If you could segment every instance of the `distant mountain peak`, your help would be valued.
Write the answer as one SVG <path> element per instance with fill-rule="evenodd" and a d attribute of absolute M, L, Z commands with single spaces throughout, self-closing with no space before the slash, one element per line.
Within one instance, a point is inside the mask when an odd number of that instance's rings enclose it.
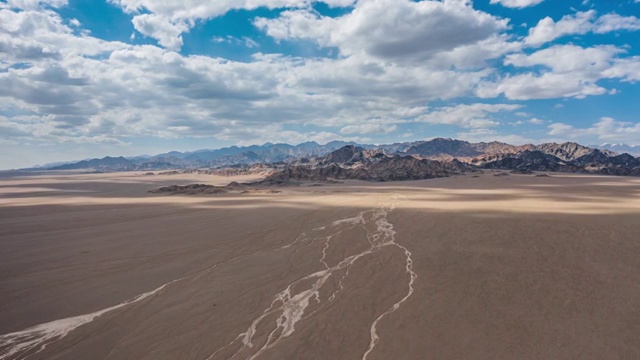
<path fill-rule="evenodd" d="M 600 149 L 605 149 L 619 153 L 626 153 L 630 154 L 634 156 L 640 156 L 640 145 L 631 145 L 622 143 L 614 144 L 606 143 L 596 147 Z"/>
<path fill-rule="evenodd" d="M 247 166 L 257 164 L 295 164 L 313 166 L 328 166 L 332 164 L 355 166 L 370 166 L 377 162 L 389 162 L 391 158 L 437 161 L 484 166 L 550 171 L 579 171 L 618 174 L 632 174 L 639 160 L 630 155 L 620 155 L 614 150 L 598 147 L 587 147 L 574 142 L 554 143 L 516 146 L 496 141 L 475 143 L 449 138 L 435 138 L 430 140 L 379 145 L 360 145 L 353 142 L 331 141 L 324 145 L 311 141 L 293 145 L 281 143 L 275 144 L 268 142 L 263 145 L 256 145 L 240 147 L 236 146 L 211 150 L 201 150 L 183 153 L 174 151 L 149 157 L 117 157 L 107 156 L 101 159 L 90 159 L 72 163 L 57 164 L 49 169 L 93 169 L 103 171 L 187 169 L 212 169 L 233 166 Z M 631 146 L 625 150 L 634 150 Z"/>

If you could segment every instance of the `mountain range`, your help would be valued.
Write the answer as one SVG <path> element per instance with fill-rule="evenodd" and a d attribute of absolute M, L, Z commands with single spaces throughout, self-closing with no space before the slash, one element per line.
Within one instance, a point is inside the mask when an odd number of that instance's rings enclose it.
<path fill-rule="evenodd" d="M 107 157 L 100 159 L 93 159 L 64 163 L 57 163 L 50 166 L 40 166 L 36 169 L 61 170 L 90 169 L 100 171 L 162 170 L 173 169 L 216 168 L 235 165 L 282 162 L 302 157 L 322 156 L 347 145 L 356 145 L 351 142 L 334 141 L 323 145 L 313 142 L 307 142 L 297 145 L 267 143 L 263 145 L 255 145 L 244 147 L 233 146 L 225 148 L 209 150 L 200 150 L 192 152 L 182 152 L 174 151 L 153 156 L 143 156 L 127 158 L 123 157 Z"/>
<path fill-rule="evenodd" d="M 627 153 L 634 156 L 640 156 L 640 145 L 613 144 L 610 144 L 606 143 L 596 147 L 599 149 L 605 149 L 610 150 L 614 152 L 621 153 Z"/>
<path fill-rule="evenodd" d="M 403 147 L 394 146 L 395 153 L 387 154 L 384 147 L 370 149 L 349 145 L 335 151 L 326 156 L 313 159 L 303 159 L 275 168 L 265 181 L 273 181 L 345 179 L 354 179 L 376 181 L 411 180 L 435 178 L 490 169 L 510 170 L 515 173 L 529 174 L 535 171 L 554 172 L 591 173 L 610 175 L 629 175 L 640 176 L 640 159 L 627 154 L 618 154 L 608 150 L 601 150 L 587 147 L 574 143 L 515 146 L 499 143 L 473 143 L 449 139 L 436 139 L 429 141 L 416 143 Z"/>
<path fill-rule="evenodd" d="M 619 154 L 611 150 L 585 146 L 571 142 L 559 144 L 555 143 L 531 144 L 517 146 L 499 142 L 475 143 L 452 139 L 437 138 L 433 140 L 379 145 L 363 145 L 336 141 L 323 145 L 313 142 L 296 145 L 267 143 L 261 146 L 237 147 L 181 153 L 176 151 L 157 155 L 133 158 L 115 157 L 106 157 L 53 166 L 50 170 L 91 169 L 97 171 L 163 170 L 172 169 L 191 171 L 198 169 L 208 169 L 214 171 L 227 168 L 234 168 L 233 172 L 246 172 L 251 165 L 261 164 L 261 173 L 267 167 L 274 171 L 271 176 L 282 179 L 289 178 L 311 179 L 324 178 L 383 180 L 418 179 L 483 169 L 504 169 L 524 172 L 533 171 L 553 171 L 623 175 L 640 175 L 640 159 L 628 154 Z"/>

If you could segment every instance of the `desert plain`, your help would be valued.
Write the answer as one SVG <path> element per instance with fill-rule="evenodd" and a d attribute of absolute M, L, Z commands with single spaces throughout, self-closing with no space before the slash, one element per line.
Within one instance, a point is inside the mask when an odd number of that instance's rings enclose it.
<path fill-rule="evenodd" d="M 3 173 L 0 177 L 0 359 L 640 359 L 640 178 L 568 174 L 496 176 L 489 170 L 477 177 L 471 174 L 423 181 L 383 182 L 344 181 L 338 184 L 305 184 L 276 188 L 278 192 L 199 195 L 155 195 L 148 192 L 162 186 L 199 183 L 225 185 L 230 181 L 256 181 L 256 176 L 226 177 L 192 174 L 147 176 L 140 173 L 87 174 L 62 172 L 37 174 Z"/>

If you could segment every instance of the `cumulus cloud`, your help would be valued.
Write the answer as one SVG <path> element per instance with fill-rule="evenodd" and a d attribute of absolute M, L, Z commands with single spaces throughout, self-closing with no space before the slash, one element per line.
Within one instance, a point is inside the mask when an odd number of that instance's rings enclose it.
<path fill-rule="evenodd" d="M 189 29 L 185 22 L 175 21 L 175 22 L 161 16 L 153 14 L 142 14 L 134 17 L 132 21 L 135 29 L 142 34 L 149 37 L 157 39 L 159 44 L 168 49 L 177 51 L 183 46 L 183 40 L 181 34 L 185 32 Z"/>
<path fill-rule="evenodd" d="M 619 78 L 627 82 L 640 81 L 640 56 L 632 56 L 634 57 L 629 57 L 615 60 L 615 65 L 607 69 L 603 72 L 604 77 L 609 78 Z"/>
<path fill-rule="evenodd" d="M 529 34 L 525 40 L 526 44 L 535 46 L 544 44 L 562 36 L 570 34 L 584 34 L 590 31 L 592 27 L 592 20 L 595 16 L 596 12 L 593 10 L 583 12 L 579 12 L 574 15 L 564 15 L 557 23 L 550 17 L 546 17 L 539 21 L 537 25 L 529 30 Z"/>
<path fill-rule="evenodd" d="M 258 53 L 247 63 L 206 56 L 185 56 L 170 50 L 150 45 L 139 46 L 101 40 L 76 31 L 53 10 L 39 8 L 35 10 L 0 9 L 0 49 L 0 63 L 9 65 L 0 74 L 0 107 L 13 106 L 7 121 L 21 125 L 20 130 L 41 141 L 76 138 L 94 142 L 131 137 L 151 136 L 168 138 L 187 137 L 206 137 L 230 141 L 275 141 L 288 131 L 304 134 L 298 130 L 304 126 L 314 127 L 309 133 L 316 139 L 355 138 L 357 133 L 379 135 L 396 131 L 396 124 L 413 120 L 427 111 L 425 104 L 438 99 L 451 99 L 472 94 L 474 87 L 492 70 L 470 69 L 462 71 L 433 63 L 400 65 L 360 52 L 337 58 L 304 58 Z M 154 27 L 158 15 L 152 15 L 137 25 L 145 33 L 168 39 L 163 44 L 168 48 L 177 48 L 180 43 L 179 32 Z M 481 46 L 501 42 L 491 37 L 465 46 Z M 491 125 L 491 121 L 478 117 L 464 126 Z M 454 5 L 466 14 L 465 4 Z M 14 131 L 3 136 L 18 136 Z M 247 133 L 239 133 L 237 129 L 247 129 Z M 448 51 L 434 54 L 434 59 Z M 23 64 L 15 68 L 10 64 Z"/>
<path fill-rule="evenodd" d="M 640 30 L 640 19 L 634 16 L 623 16 L 613 13 L 604 15 L 597 18 L 595 9 L 570 15 L 564 15 L 557 23 L 550 17 L 546 17 L 539 21 L 537 25 L 529 30 L 529 34 L 525 39 L 526 44 L 532 46 L 538 46 L 552 41 L 558 38 L 568 35 L 582 35 L 591 32 L 601 34 L 622 30 L 633 31 Z"/>
<path fill-rule="evenodd" d="M 454 106 L 436 108 L 423 115 L 418 117 L 415 121 L 433 124 L 441 124 L 461 126 L 467 128 L 487 128 L 499 125 L 499 121 L 492 118 L 491 114 L 502 112 L 514 111 L 521 108 L 521 105 L 513 104 L 487 104 L 478 103 L 474 104 L 462 104 Z"/>
<path fill-rule="evenodd" d="M 21 11 L 15 11 L 8 9 L 0 9 L 0 63 L 38 63 L 55 60 L 57 61 L 69 56 L 96 56 L 127 46 L 122 43 L 105 41 L 85 35 L 74 35 L 74 31 L 66 25 L 61 17 L 55 12 L 48 9 L 32 9 Z"/>
<path fill-rule="evenodd" d="M 522 53 L 509 55 L 505 58 L 504 63 L 520 68 L 525 68 L 541 66 L 545 70 L 514 75 L 509 75 L 495 82 L 487 82 L 480 85 L 477 90 L 477 94 L 481 97 L 495 97 L 503 93 L 509 99 L 519 100 L 542 99 L 566 97 L 582 98 L 592 95 L 602 95 L 610 92 L 596 83 L 600 80 L 605 79 L 618 78 L 624 81 L 632 81 L 638 78 L 637 70 L 640 66 L 640 58 L 636 57 L 626 58 L 619 58 L 626 50 L 609 45 L 586 48 L 574 45 L 557 45 L 527 55 Z"/>
<path fill-rule="evenodd" d="M 268 142 L 297 144 L 309 141 L 314 141 L 323 144 L 335 140 L 365 143 L 371 140 L 370 138 L 357 136 L 345 136 L 333 132 L 323 131 L 313 131 L 304 133 L 297 131 L 283 129 L 282 124 L 270 124 L 259 128 L 231 128 L 225 129 L 220 133 L 220 138 L 232 141 L 237 144 L 242 145 L 251 145 Z"/>
<path fill-rule="evenodd" d="M 548 134 L 565 138 L 589 142 L 589 141 L 610 142 L 618 142 L 630 144 L 640 144 L 640 123 L 622 122 L 609 117 L 604 117 L 587 128 L 580 128 L 564 123 L 554 123 L 548 126 Z"/>
<path fill-rule="evenodd" d="M 457 133 L 455 138 L 472 142 L 490 142 L 497 141 L 515 145 L 522 145 L 536 142 L 532 139 L 518 134 L 510 134 L 501 132 L 494 129 L 470 129 L 472 130 Z"/>
<path fill-rule="evenodd" d="M 511 8 L 523 8 L 533 6 L 541 3 L 545 0 L 491 0 L 490 3 L 493 4 L 500 4 L 503 6 Z"/>
<path fill-rule="evenodd" d="M 355 0 L 322 0 L 318 1 L 310 0 L 219 0 L 213 1 L 191 0 L 180 1 L 168 0 L 107 0 L 111 3 L 121 7 L 126 13 L 135 14 L 133 21 L 135 28 L 145 35 L 158 40 L 161 45 L 173 50 L 178 50 L 182 45 L 181 33 L 188 32 L 198 21 L 215 18 L 223 15 L 232 10 L 253 10 L 259 8 L 277 9 L 290 8 L 301 8 L 308 7 L 315 2 L 321 2 L 333 7 L 342 7 L 351 6 Z M 24 1 L 36 1 L 34 0 L 20 0 Z M 63 1 L 61 0 L 48 0 L 52 1 Z"/>
<path fill-rule="evenodd" d="M 41 7 L 48 7 L 57 8 L 65 6 L 68 4 L 68 0 L 6 0 L 7 7 L 12 8 L 17 8 L 21 9 L 30 10 L 37 9 Z"/>
<path fill-rule="evenodd" d="M 300 39 L 311 40 L 324 47 L 337 47 L 343 55 L 365 54 L 378 58 L 399 62 L 424 60 L 442 52 L 451 51 L 461 46 L 476 44 L 490 38 L 500 32 L 507 29 L 508 21 L 474 9 L 468 0 L 423 1 L 415 2 L 407 0 L 371 0 L 358 2 L 352 12 L 337 18 L 323 16 L 307 9 L 287 11 L 275 19 L 257 18 L 255 25 L 277 40 Z"/>
<path fill-rule="evenodd" d="M 634 16 L 623 16 L 613 13 L 601 16 L 594 24 L 593 32 L 598 34 L 602 34 L 620 30 L 635 31 L 640 30 L 640 19 Z"/>
<path fill-rule="evenodd" d="M 361 124 L 359 125 L 350 125 L 343 127 L 340 131 L 341 134 L 386 134 L 391 133 L 397 130 L 397 125 L 377 124 Z"/>
<path fill-rule="evenodd" d="M 590 73 L 598 73 L 608 69 L 611 65 L 613 59 L 618 55 L 625 52 L 623 49 L 608 45 L 585 48 L 574 45 L 557 45 L 533 53 L 529 55 L 521 54 L 516 54 L 508 55 L 504 62 L 507 65 L 512 65 L 518 67 L 530 67 L 538 65 L 542 65 L 550 69 L 556 73 L 583 72 Z"/>

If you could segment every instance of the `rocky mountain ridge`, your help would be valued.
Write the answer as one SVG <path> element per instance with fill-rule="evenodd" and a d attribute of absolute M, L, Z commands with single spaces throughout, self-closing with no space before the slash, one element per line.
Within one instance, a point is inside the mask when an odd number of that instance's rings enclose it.
<path fill-rule="evenodd" d="M 601 150 L 604 149 L 612 151 L 620 154 L 625 153 L 629 154 L 636 157 L 640 156 L 640 145 L 613 144 L 605 143 L 598 146 L 591 146 L 589 147 L 597 148 Z"/>
<path fill-rule="evenodd" d="M 587 173 L 610 175 L 625 175 L 640 176 L 640 159 L 627 154 L 619 155 L 608 150 L 600 150 L 587 147 L 574 143 L 515 146 L 498 143 L 483 143 L 473 144 L 456 140 L 438 139 L 430 143 L 422 143 L 410 146 L 405 153 L 388 154 L 382 149 L 365 149 L 354 145 L 346 146 L 331 153 L 326 156 L 312 159 L 301 159 L 274 170 L 266 179 L 275 181 L 308 180 L 313 181 L 331 179 L 353 179 L 374 181 L 414 180 L 434 178 L 479 171 L 483 169 L 497 169 L 510 170 L 515 173 L 530 174 L 535 171 L 554 172 Z M 451 154 L 464 155 L 461 159 L 456 158 Z M 438 160 L 428 159 L 435 156 Z M 477 157 L 469 156 L 479 153 Z M 452 158 L 447 159 L 444 154 Z"/>
<path fill-rule="evenodd" d="M 188 195 L 225 193 L 241 189 L 243 193 L 263 193 L 275 187 L 297 185 L 314 182 L 333 182 L 341 180 L 388 181 L 419 180 L 437 178 L 479 172 L 488 169 L 510 170 L 513 174 L 533 175 L 534 171 L 551 172 L 590 173 L 610 175 L 625 175 L 640 176 L 640 159 L 627 154 L 619 155 L 607 150 L 603 151 L 582 146 L 574 143 L 533 145 L 523 147 L 503 146 L 499 143 L 482 144 L 473 144 L 455 141 L 446 144 L 447 152 L 470 155 L 479 149 L 484 149 L 485 153 L 466 162 L 454 158 L 450 160 L 436 160 L 428 159 L 416 154 L 388 154 L 382 149 L 367 149 L 353 145 L 347 145 L 324 156 L 312 158 L 300 158 L 290 163 L 265 164 L 249 166 L 243 165 L 217 170 L 188 170 L 183 172 L 193 172 L 231 176 L 236 175 L 259 174 L 265 177 L 262 181 L 240 184 L 233 182 L 224 187 L 201 184 L 194 184 L 183 186 L 174 185 L 157 189 L 150 192 L 158 194 L 184 194 Z M 408 148 L 420 152 L 424 151 L 424 143 Z M 442 153 L 426 148 L 433 155 L 442 157 Z M 493 175 L 508 177 L 509 173 L 503 171 Z M 549 176 L 543 173 L 535 176 Z"/>
<path fill-rule="evenodd" d="M 351 145 L 335 151 L 324 157 L 289 164 L 267 176 L 267 181 L 285 181 L 298 180 L 313 181 L 333 179 L 343 180 L 349 179 L 376 181 L 415 180 L 449 176 L 475 170 L 472 166 L 458 161 L 441 161 L 425 159 L 408 155 L 388 155 L 381 151 L 369 150 Z"/>
<path fill-rule="evenodd" d="M 200 150 L 192 152 L 182 152 L 174 151 L 153 156 L 143 156 L 127 158 L 123 157 L 107 157 L 100 159 L 93 159 L 53 165 L 48 167 L 38 166 L 36 170 L 66 170 L 89 169 L 101 171 L 161 170 L 176 169 L 219 168 L 236 165 L 245 165 L 260 164 L 289 161 L 302 157 L 308 157 L 323 156 L 346 145 L 352 145 L 356 143 L 338 141 L 334 141 L 323 145 L 313 142 L 308 142 L 296 145 L 267 143 L 263 145 L 255 145 L 244 147 L 235 146 L 212 150 Z"/>
<path fill-rule="evenodd" d="M 231 148 L 191 153 L 186 156 L 174 152 L 132 160 L 123 157 L 86 160 L 53 168 L 54 170 L 77 169 L 91 169 L 101 171 L 160 170 L 177 169 L 183 171 L 196 171 L 229 175 L 256 174 L 294 178 L 320 179 L 326 178 L 383 180 L 431 178 L 480 169 L 501 169 L 527 171 L 556 171 L 621 175 L 635 175 L 639 173 L 640 159 L 627 154 L 618 154 L 606 149 L 602 150 L 570 142 L 560 144 L 548 143 L 537 145 L 530 144 L 518 146 L 498 142 L 474 143 L 451 139 L 436 138 L 432 140 L 375 146 L 333 142 L 325 145 L 306 143 L 295 146 L 283 144 L 266 144 L 261 147 Z M 212 153 L 223 156 L 211 160 Z"/>

